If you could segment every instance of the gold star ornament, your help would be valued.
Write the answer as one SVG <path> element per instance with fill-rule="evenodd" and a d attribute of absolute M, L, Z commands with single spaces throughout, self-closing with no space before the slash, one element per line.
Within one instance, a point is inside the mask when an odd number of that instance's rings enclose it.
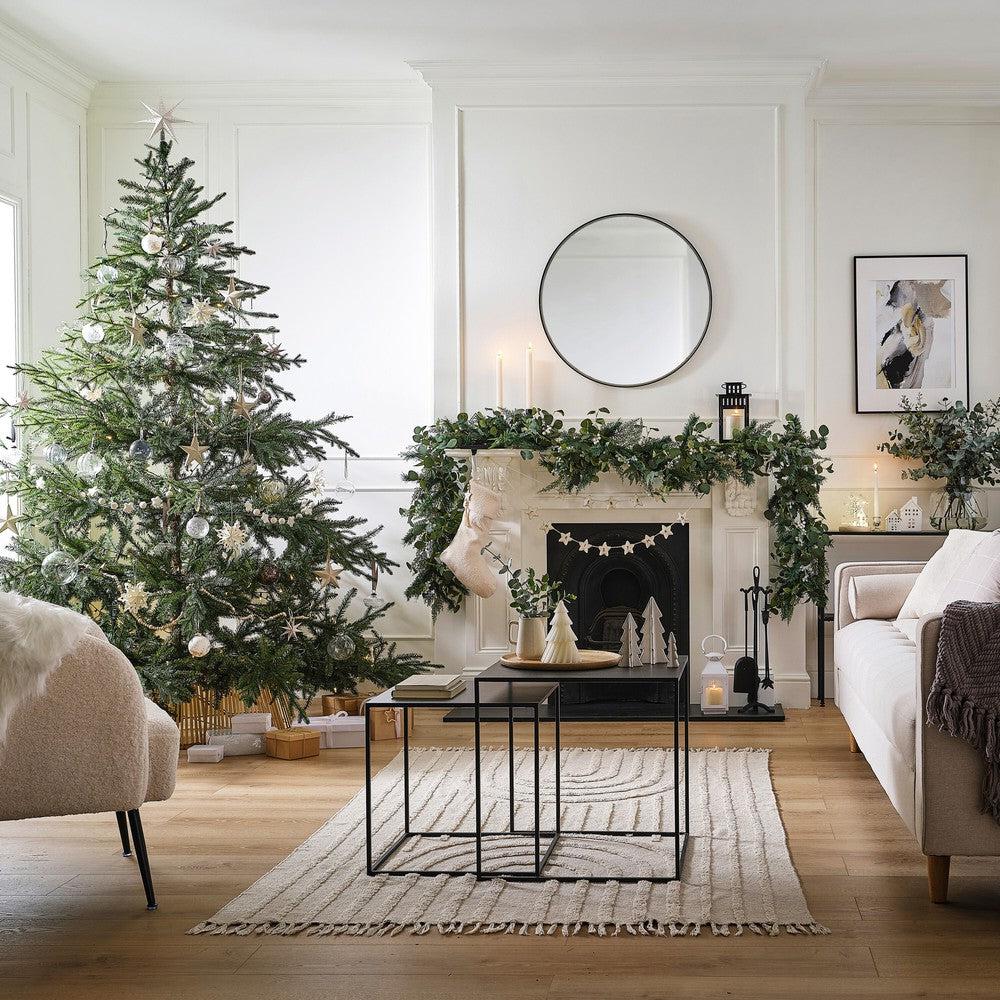
<path fill-rule="evenodd" d="M 133 314 L 129 331 L 130 346 L 142 349 L 145 347 L 145 328 L 134 313 Z"/>
<path fill-rule="evenodd" d="M 187 120 L 176 117 L 175 113 L 181 102 L 177 102 L 168 110 L 161 98 L 155 109 L 144 102 L 140 102 L 149 114 L 149 117 L 138 121 L 134 124 L 147 124 L 152 126 L 147 142 L 153 140 L 159 131 L 163 137 L 167 137 L 172 140 L 176 139 L 174 127 L 179 124 L 187 124 Z"/>
<path fill-rule="evenodd" d="M 207 451 L 205 447 L 200 444 L 196 431 L 194 432 L 190 444 L 186 446 L 181 446 L 181 450 L 185 452 L 186 456 L 186 464 L 191 466 L 198 465 L 203 465 Z"/>
<path fill-rule="evenodd" d="M 19 534 L 17 524 L 24 518 L 20 516 L 15 516 L 9 500 L 6 505 L 6 513 L 2 522 L 0 522 L 0 533 L 7 530 L 11 530 L 15 535 Z"/>
<path fill-rule="evenodd" d="M 339 585 L 339 575 L 343 571 L 343 567 L 334 565 L 331 560 L 328 548 L 325 564 L 314 572 L 314 576 L 321 588 L 332 586 L 335 590 Z"/>
<path fill-rule="evenodd" d="M 237 288 L 235 278 L 232 274 L 229 279 L 228 289 L 223 294 L 224 299 L 229 306 L 233 308 L 239 308 L 240 304 L 240 300 L 243 296 L 244 292 Z"/>
<path fill-rule="evenodd" d="M 233 411 L 238 415 L 250 419 L 252 412 L 252 405 L 245 397 L 243 390 L 241 388 L 236 399 L 233 404 Z"/>

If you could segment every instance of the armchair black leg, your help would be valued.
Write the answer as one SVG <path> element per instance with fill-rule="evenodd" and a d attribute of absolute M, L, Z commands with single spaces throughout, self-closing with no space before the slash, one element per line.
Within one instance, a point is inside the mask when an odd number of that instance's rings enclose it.
<path fill-rule="evenodd" d="M 124 811 L 117 811 L 116 815 L 122 846 L 122 852 L 124 857 L 131 857 L 132 853 L 129 838 L 126 814 Z"/>
<path fill-rule="evenodd" d="M 138 809 L 128 811 L 128 819 L 137 861 L 147 901 L 147 910 L 155 910 L 157 906 L 149 866 L 147 850 Z"/>

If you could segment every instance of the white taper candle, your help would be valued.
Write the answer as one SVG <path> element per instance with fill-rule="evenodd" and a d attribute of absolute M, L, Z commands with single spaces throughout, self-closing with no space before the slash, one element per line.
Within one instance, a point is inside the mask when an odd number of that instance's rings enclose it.
<path fill-rule="evenodd" d="M 533 347 L 530 341 L 527 345 L 525 355 L 525 404 L 528 409 L 532 408 L 533 404 Z"/>
<path fill-rule="evenodd" d="M 503 377 L 503 357 L 502 352 L 497 352 L 496 359 L 496 404 L 498 408 L 502 408 L 504 404 Z"/>

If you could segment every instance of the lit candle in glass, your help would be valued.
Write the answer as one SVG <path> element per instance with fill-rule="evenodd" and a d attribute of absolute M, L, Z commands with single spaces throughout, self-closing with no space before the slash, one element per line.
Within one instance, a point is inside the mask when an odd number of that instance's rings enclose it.
<path fill-rule="evenodd" d="M 498 408 L 502 408 L 504 403 L 503 380 L 503 357 L 502 352 L 497 352 L 496 359 L 496 404 Z"/>
<path fill-rule="evenodd" d="M 717 684 L 710 684 L 706 691 L 706 704 L 714 706 L 721 706 L 723 703 L 723 688 Z"/>
<path fill-rule="evenodd" d="M 532 408 L 533 404 L 533 348 L 530 342 L 527 345 L 525 355 L 525 402 L 526 408 Z"/>

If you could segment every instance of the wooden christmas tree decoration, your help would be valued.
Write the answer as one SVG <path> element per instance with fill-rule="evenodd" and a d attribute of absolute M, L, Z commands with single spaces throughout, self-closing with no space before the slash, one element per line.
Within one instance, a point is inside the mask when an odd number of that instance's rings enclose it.
<path fill-rule="evenodd" d="M 664 643 L 664 634 L 660 609 L 651 595 L 644 611 L 641 647 L 642 663 L 650 665 L 667 662 L 667 655 Z"/>
<path fill-rule="evenodd" d="M 573 630 L 571 619 L 563 601 L 560 600 L 555 607 L 550 629 L 546 637 L 546 643 L 541 662 L 548 663 L 571 664 L 580 662 L 580 655 L 576 643 L 576 636 Z"/>
<path fill-rule="evenodd" d="M 677 668 L 679 665 L 679 656 L 677 650 L 676 638 L 672 630 L 668 636 L 666 652 L 666 663 L 672 668 Z"/>
<path fill-rule="evenodd" d="M 638 633 L 637 624 L 630 612 L 626 617 L 623 627 L 622 641 L 620 651 L 620 665 L 626 667 L 639 667 L 642 663 L 642 659 Z"/>

